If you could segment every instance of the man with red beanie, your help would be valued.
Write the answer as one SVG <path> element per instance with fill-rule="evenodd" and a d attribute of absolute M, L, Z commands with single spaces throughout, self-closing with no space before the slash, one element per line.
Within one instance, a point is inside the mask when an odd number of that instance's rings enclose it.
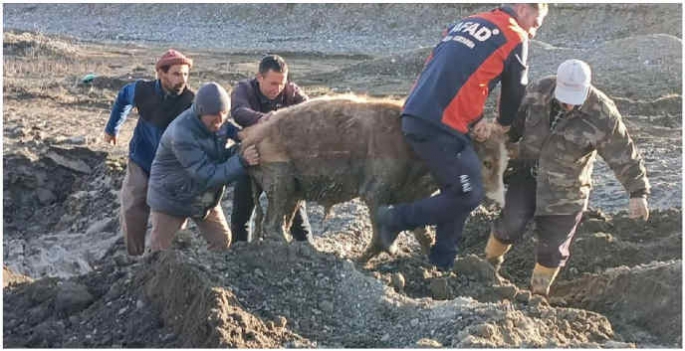
<path fill-rule="evenodd" d="M 117 134 L 133 107 L 137 108 L 139 118 L 129 145 L 129 157 L 126 174 L 121 189 L 121 216 L 120 221 L 128 254 L 136 256 L 143 254 L 145 247 L 145 237 L 150 209 L 146 203 L 146 196 L 151 165 L 163 132 L 176 117 L 192 105 L 194 94 L 187 86 L 189 71 L 192 66 L 192 60 L 176 50 L 170 49 L 162 55 L 155 65 L 157 79 L 150 81 L 141 80 L 127 84 L 120 91 L 114 103 L 104 134 L 105 143 L 117 144 Z"/>

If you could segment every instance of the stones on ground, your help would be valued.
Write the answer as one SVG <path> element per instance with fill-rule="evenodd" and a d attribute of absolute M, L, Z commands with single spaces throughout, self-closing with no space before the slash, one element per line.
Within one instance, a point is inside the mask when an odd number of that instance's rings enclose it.
<path fill-rule="evenodd" d="M 90 294 L 85 286 L 81 284 L 70 282 L 65 282 L 57 286 L 58 288 L 55 303 L 55 309 L 66 314 L 71 314 L 79 311 L 87 307 L 95 298 Z"/>
<path fill-rule="evenodd" d="M 277 316 L 275 319 L 274 323 L 276 327 L 283 328 L 285 328 L 287 324 L 287 321 L 286 317 L 282 316 Z"/>
<path fill-rule="evenodd" d="M 440 300 L 444 300 L 448 299 L 452 296 L 451 289 L 448 282 L 447 278 L 439 278 L 431 280 L 431 281 L 429 286 L 433 299 Z"/>
<path fill-rule="evenodd" d="M 505 285 L 495 286 L 495 290 L 497 294 L 498 295 L 503 299 L 507 299 L 511 300 L 514 299 L 517 294 L 518 290 L 515 285 L 507 284 L 509 285 Z"/>
<path fill-rule="evenodd" d="M 192 231 L 191 231 L 187 229 L 182 229 L 177 232 L 173 240 L 172 244 L 174 247 L 182 250 L 188 248 L 192 245 L 192 241 L 193 235 Z"/>
<path fill-rule="evenodd" d="M 319 303 L 319 308 L 320 308 L 322 312 L 329 313 L 331 313 L 335 311 L 335 309 L 333 303 L 327 300 L 325 300 Z"/>
<path fill-rule="evenodd" d="M 402 273 L 397 272 L 397 273 L 392 274 L 391 279 L 391 283 L 396 292 L 403 292 L 405 287 L 405 279 Z"/>
<path fill-rule="evenodd" d="M 79 159 L 75 160 L 60 155 L 53 151 L 49 151 L 46 156 L 57 164 L 61 166 L 83 174 L 90 174 L 92 171 L 91 167 L 87 165 L 84 161 Z"/>
<path fill-rule="evenodd" d="M 66 141 L 69 144 L 77 145 L 81 145 L 86 144 L 86 137 L 84 136 L 75 136 L 73 137 L 67 138 Z"/>
<path fill-rule="evenodd" d="M 120 267 L 124 267 L 129 265 L 133 263 L 133 262 L 126 253 L 122 252 L 117 252 L 113 257 L 113 259 L 116 265 Z"/>
<path fill-rule="evenodd" d="M 531 298 L 531 292 L 529 291 L 519 291 L 515 298 L 517 302 L 524 303 L 529 303 Z"/>
<path fill-rule="evenodd" d="M 416 343 L 416 347 L 419 348 L 442 348 L 443 344 L 436 340 L 428 338 L 420 338 Z"/>
<path fill-rule="evenodd" d="M 530 299 L 529 304 L 534 307 L 538 307 L 546 305 L 548 305 L 547 299 L 543 296 L 535 294 L 533 294 Z"/>
<path fill-rule="evenodd" d="M 460 257 L 455 260 L 454 271 L 475 277 L 486 282 L 499 283 L 499 278 L 497 275 L 493 266 L 483 259 L 473 254 L 471 254 L 464 257 Z"/>
<path fill-rule="evenodd" d="M 12 286 L 24 283 L 29 283 L 33 281 L 33 279 L 27 276 L 20 274 L 16 273 L 8 267 L 3 265 L 3 289 L 9 286 Z"/>
<path fill-rule="evenodd" d="M 51 190 L 43 188 L 41 188 L 36 191 L 39 200 L 42 205 L 47 205 L 51 204 L 57 199 L 55 195 Z"/>
<path fill-rule="evenodd" d="M 633 343 L 629 343 L 610 340 L 601 345 L 603 348 L 618 349 L 629 349 L 636 348 L 636 345 Z"/>

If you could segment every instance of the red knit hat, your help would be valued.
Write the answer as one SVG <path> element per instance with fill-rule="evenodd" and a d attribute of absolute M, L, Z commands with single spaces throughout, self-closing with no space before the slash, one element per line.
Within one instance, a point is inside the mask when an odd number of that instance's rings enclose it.
<path fill-rule="evenodd" d="M 158 71 L 162 66 L 185 65 L 192 67 L 193 61 L 178 51 L 171 49 L 169 49 L 157 62 L 155 67 Z"/>

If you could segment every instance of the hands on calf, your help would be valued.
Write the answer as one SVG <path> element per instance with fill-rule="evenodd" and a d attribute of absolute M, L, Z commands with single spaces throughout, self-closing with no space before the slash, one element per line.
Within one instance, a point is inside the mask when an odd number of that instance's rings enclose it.
<path fill-rule="evenodd" d="M 241 157 L 246 161 L 249 166 L 254 166 L 259 164 L 260 159 L 259 154 L 257 150 L 255 145 L 251 145 L 246 148 L 242 151 Z"/>

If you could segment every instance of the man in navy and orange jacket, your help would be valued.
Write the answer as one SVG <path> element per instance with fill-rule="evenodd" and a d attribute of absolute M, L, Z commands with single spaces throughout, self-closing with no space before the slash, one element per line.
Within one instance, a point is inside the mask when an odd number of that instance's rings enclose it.
<path fill-rule="evenodd" d="M 504 131 L 511 124 L 523 97 L 527 83 L 527 62 L 528 40 L 534 36 L 548 11 L 546 4 L 506 4 L 500 8 L 468 17 L 450 26 L 444 33 L 442 41 L 434 48 L 407 99 L 403 110 L 402 127 L 405 138 L 417 154 L 427 165 L 441 189 L 440 194 L 411 203 L 379 208 L 376 217 L 380 232 L 381 246 L 389 251 L 399 232 L 426 225 L 437 225 L 435 245 L 431 249 L 428 260 L 439 269 L 448 271 L 453 265 L 464 224 L 471 211 L 479 205 L 484 193 L 481 178 L 480 163 L 468 135 L 470 129 L 477 139 L 486 139 L 493 127 L 481 120 L 485 101 L 490 92 L 501 82 L 498 125 Z"/>

